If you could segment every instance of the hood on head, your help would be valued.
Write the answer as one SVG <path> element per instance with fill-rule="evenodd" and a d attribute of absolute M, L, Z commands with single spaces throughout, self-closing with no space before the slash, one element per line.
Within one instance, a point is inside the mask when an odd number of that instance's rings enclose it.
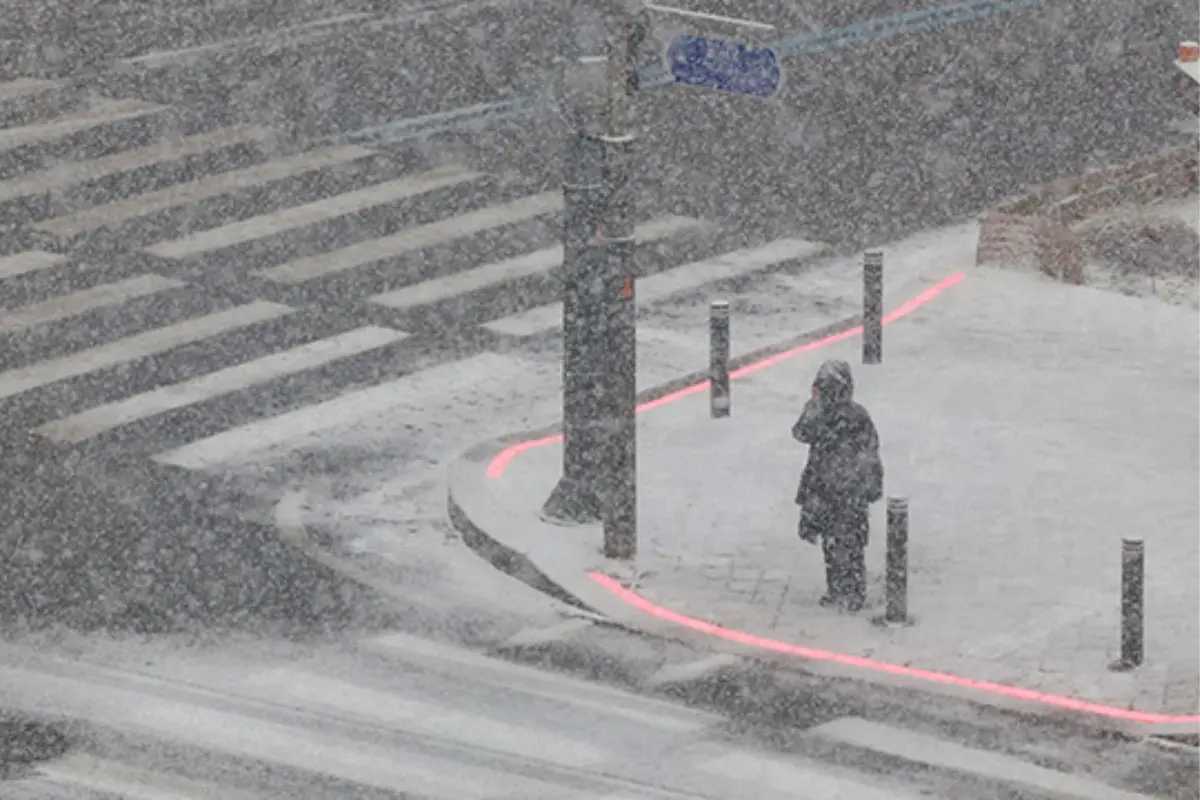
<path fill-rule="evenodd" d="M 823 400 L 835 402 L 848 401 L 853 398 L 854 386 L 851 368 L 849 363 L 843 360 L 832 359 L 824 362 L 818 370 L 812 385 L 817 388 Z"/>

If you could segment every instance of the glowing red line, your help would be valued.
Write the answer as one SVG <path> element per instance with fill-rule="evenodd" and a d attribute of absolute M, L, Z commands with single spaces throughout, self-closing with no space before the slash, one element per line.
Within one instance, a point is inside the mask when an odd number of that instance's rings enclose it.
<path fill-rule="evenodd" d="M 792 349 L 742 367 L 730 373 L 730 379 L 739 379 L 788 360 L 796 356 L 822 348 L 860 334 L 863 329 L 859 326 Z M 523 452 L 562 441 L 562 434 L 514 444 L 503 450 L 489 463 L 486 474 L 489 479 L 500 479 L 510 462 Z M 883 324 L 889 324 L 911 313 L 946 290 L 965 279 L 965 273 L 955 273 L 905 303 L 884 317 Z M 710 381 L 705 380 L 682 389 L 647 402 L 637 407 L 636 412 L 640 413 L 664 406 L 707 389 Z"/>
<path fill-rule="evenodd" d="M 909 314 L 941 294 L 946 290 L 959 283 L 966 278 L 965 272 L 952 275 L 921 293 L 885 316 L 882 321 L 883 324 L 888 324 Z"/>
<path fill-rule="evenodd" d="M 1142 723 L 1182 723 L 1200 722 L 1200 715 L 1171 715 L 1118 708 L 1073 698 L 958 676 L 952 674 L 904 666 L 851 655 L 794 645 L 715 625 L 659 606 L 627 589 L 612 577 L 598 572 L 590 572 L 591 579 L 636 609 L 656 618 L 743 645 L 811 660 L 824 661 L 867 670 L 988 692 L 1012 698 L 1040 703 L 1058 708 Z"/>
<path fill-rule="evenodd" d="M 528 450 L 563 441 L 562 433 L 542 438 L 518 443 L 503 450 L 490 462 L 486 473 L 488 478 L 497 479 L 502 476 L 506 467 L 515 457 Z"/>

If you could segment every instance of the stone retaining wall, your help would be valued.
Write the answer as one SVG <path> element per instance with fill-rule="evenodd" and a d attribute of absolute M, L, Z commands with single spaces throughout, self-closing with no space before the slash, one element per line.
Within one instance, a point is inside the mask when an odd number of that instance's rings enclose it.
<path fill-rule="evenodd" d="M 1001 205 L 982 215 L 976 264 L 1032 266 L 1057 279 L 1076 284 L 1083 284 L 1084 248 L 1072 226 L 1098 213 L 1124 205 L 1146 204 L 1165 199 L 1184 196 L 1196 190 L 1198 178 L 1198 150 L 1194 143 L 1163 151 L 1151 156 L 1051 183 Z"/>

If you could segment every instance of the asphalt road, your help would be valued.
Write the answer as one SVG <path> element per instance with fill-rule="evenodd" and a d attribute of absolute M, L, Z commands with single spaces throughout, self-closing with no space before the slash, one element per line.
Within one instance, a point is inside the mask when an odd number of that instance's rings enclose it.
<path fill-rule="evenodd" d="M 14 768 L 0 785 L 5 797 L 58 799 L 307 797 L 533 800 L 537 798 L 715 800 L 732 797 L 889 799 L 983 797 L 1008 800 L 1186 798 L 1195 793 L 1190 757 L 1145 743 L 1113 740 L 1060 724 L 1043 724 L 954 703 L 799 678 L 783 690 L 760 678 L 725 687 L 741 694 L 724 713 L 699 699 L 703 686 L 690 685 L 691 705 L 522 666 L 441 641 L 392 633 L 349 641 L 294 643 L 267 640 L 199 643 L 174 640 L 35 640 L 11 646 L 0 664 L 0 702 L 56 723 L 68 746 L 59 757 Z M 615 656 L 631 671 L 680 656 L 635 638 L 593 632 L 573 642 L 574 655 Z"/>
<path fill-rule="evenodd" d="M 194 47 L 259 31 L 270 31 L 346 14 L 367 13 L 392 5 L 387 3 L 346 0 L 303 0 L 285 3 L 279 2 L 225 0 L 200 4 L 177 0 L 153 0 L 144 3 L 125 0 L 82 0 L 76 4 L 11 1 L 4 4 L 5 16 L 0 43 L 0 61 L 6 74 L 45 77 L 54 77 L 100 69 L 114 59 L 133 57 L 155 51 Z"/>
<path fill-rule="evenodd" d="M 1129 12 L 1123 4 L 1054 2 L 933 31 L 802 57 L 787 63 L 787 89 L 772 103 L 671 90 L 650 91 L 638 104 L 644 135 L 642 180 L 644 207 L 673 206 L 728 220 L 748 234 L 799 226 L 819 241 L 885 240 L 900 232 L 967 215 L 1026 185 L 1161 146 L 1179 113 L 1166 62 L 1182 33 L 1196 28 L 1194 8 L 1164 1 Z M 295 12 L 274 4 L 233 4 L 188 14 L 170 6 L 113 24 L 122 36 L 58 30 L 67 18 L 31 26 L 48 43 L 81 41 L 74 63 L 87 73 L 131 53 L 224 41 L 239 28 L 266 36 L 239 46 L 148 57 L 129 68 L 126 80 L 98 76 L 91 85 L 191 109 L 199 125 L 238 119 L 272 126 L 288 136 L 310 140 L 546 88 L 566 36 L 561 4 L 454 2 L 414 15 L 409 6 L 389 7 L 386 14 L 297 30 L 310 20 L 376 12 L 369 4 L 302 4 Z M 911 3 L 762 3 L 737 7 L 738 15 L 772 21 L 787 35 L 834 28 L 914 10 Z M 467 145 L 500 151 L 489 159 L 553 180 L 560 170 L 561 135 L 546 120 L 522 118 L 501 134 L 471 138 Z M 715 2 L 703 8 L 732 14 L 732 6 Z M 22 74 L 39 74 L 36 59 Z"/>

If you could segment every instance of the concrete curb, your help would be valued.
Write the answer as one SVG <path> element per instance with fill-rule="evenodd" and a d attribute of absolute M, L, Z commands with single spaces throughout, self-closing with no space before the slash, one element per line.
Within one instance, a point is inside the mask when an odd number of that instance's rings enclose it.
<path fill-rule="evenodd" d="M 634 633 L 682 643 L 699 651 L 737 656 L 785 673 L 864 683 L 877 687 L 919 692 L 964 701 L 1013 714 L 1137 738 L 1189 736 L 1200 732 L 1200 724 L 1189 722 L 1141 723 L 1061 708 L 1031 699 L 1020 699 L 969 686 L 932 682 L 920 678 L 770 652 L 754 646 L 702 633 L 638 611 L 592 580 L 588 573 L 596 571 L 609 575 L 636 593 L 640 577 L 631 566 L 605 559 L 601 553 L 602 531 L 599 525 L 561 526 L 544 522 L 535 513 L 515 514 L 494 493 L 487 472 L 489 463 L 508 446 L 557 433 L 558 425 L 520 434 L 512 434 L 472 447 L 448 467 L 447 500 L 450 521 L 468 546 L 497 569 L 558 600 L 604 618 L 607 623 Z M 776 345 L 737 358 L 738 367 L 856 327 L 859 317 L 852 317 Z M 640 393 L 639 402 L 651 401 L 707 379 L 707 373 L 692 373 Z M 582 538 L 592 546 L 579 546 Z"/>

